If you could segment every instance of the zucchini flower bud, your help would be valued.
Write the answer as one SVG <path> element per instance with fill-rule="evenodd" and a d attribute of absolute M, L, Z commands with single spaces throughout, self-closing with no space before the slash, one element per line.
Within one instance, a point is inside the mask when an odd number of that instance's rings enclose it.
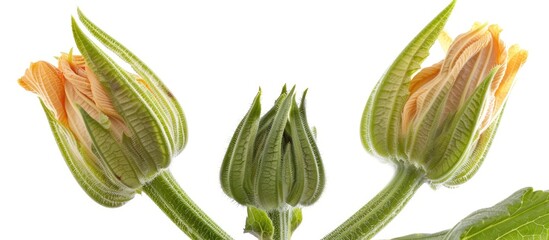
<path fill-rule="evenodd" d="M 426 179 L 434 186 L 440 185 L 453 186 L 463 183 L 472 177 L 480 166 L 496 131 L 509 92 L 514 82 L 515 75 L 527 58 L 527 52 L 514 44 L 508 49 L 500 38 L 501 29 L 497 25 L 475 24 L 470 31 L 460 35 L 453 42 L 442 30 L 446 16 L 444 11 L 419 34 L 399 56 L 371 94 L 364 112 L 362 124 L 362 138 L 365 148 L 373 154 L 396 163 L 410 165 L 425 173 Z M 413 72 L 419 69 L 419 65 L 428 54 L 428 50 L 438 35 L 443 46 L 447 46 L 447 55 L 443 60 L 423 69 L 412 77 Z"/>
<path fill-rule="evenodd" d="M 187 140 L 186 122 L 181 108 L 175 98 L 154 73 L 139 59 L 120 43 L 101 30 L 78 11 L 79 18 L 83 24 L 95 38 L 133 68 L 136 73 L 131 73 L 123 69 L 83 33 L 73 18 L 72 21 L 73 34 L 77 47 L 83 56 L 73 55 L 72 51 L 59 57 L 57 67 L 43 61 L 33 62 L 19 82 L 22 87 L 38 95 L 62 154 L 74 177 L 89 196 L 100 204 L 109 207 L 117 207 L 132 199 L 136 192 L 145 192 L 168 217 L 185 233 L 192 239 L 214 239 L 224 240 L 232 238 L 192 201 L 177 183 L 168 169 L 171 159 L 179 154 L 183 149 Z"/>
<path fill-rule="evenodd" d="M 419 188 L 426 182 L 434 186 L 454 186 L 467 181 L 479 168 L 485 156 L 494 135 L 516 73 L 527 58 L 527 52 L 515 45 L 507 49 L 499 36 L 500 28 L 496 25 L 477 24 L 468 32 L 457 37 L 453 44 L 442 31 L 457 1 L 454 0 L 429 23 L 428 23 L 404 49 L 392 64 L 371 93 L 363 113 L 361 124 L 361 139 L 366 150 L 374 155 L 392 163 L 396 168 L 396 173 L 392 180 L 375 197 L 341 225 L 324 238 L 328 240 L 337 239 L 370 239 L 399 213 Z M 420 67 L 438 36 L 444 46 L 448 46 L 446 57 L 441 61 L 414 74 Z"/>
<path fill-rule="evenodd" d="M 283 91 L 271 109 L 260 119 L 261 106 L 260 101 L 261 90 L 256 96 L 249 111 L 244 117 L 234 134 L 223 161 L 220 177 L 223 190 L 227 195 L 243 205 L 250 205 L 266 211 L 285 208 L 287 206 L 305 206 L 310 205 L 317 201 L 324 187 L 324 172 L 320 156 L 313 134 L 309 128 L 306 117 L 305 104 L 306 90 L 304 93 L 299 108 L 295 100 L 294 88 L 288 93 L 285 86 Z"/>
<path fill-rule="evenodd" d="M 446 58 L 430 67 L 425 68 L 412 78 L 409 88 L 409 96 L 403 108 L 401 131 L 403 139 L 405 160 L 425 170 L 427 178 L 433 185 L 442 184 L 448 186 L 461 184 L 473 176 L 485 156 L 496 130 L 504 106 L 518 70 L 526 60 L 528 53 L 515 44 L 508 49 L 500 38 L 501 29 L 497 25 L 475 24 L 469 32 L 459 35 L 449 47 Z"/>
<path fill-rule="evenodd" d="M 74 20 L 72 25 L 75 41 L 82 55 L 74 55 L 72 51 L 59 57 L 57 67 L 43 61 L 33 62 L 19 82 L 22 87 L 38 95 L 41 101 L 60 149 L 73 175 L 88 195 L 100 204 L 111 207 L 120 206 L 132 198 L 134 193 L 141 190 L 142 186 L 154 179 L 161 171 L 169 166 L 171 159 L 180 153 L 186 143 L 186 128 L 184 116 L 181 108 L 173 96 L 156 76 L 138 59 L 126 49 L 100 30 L 79 13 L 86 27 L 112 50 L 133 67 L 137 74 L 131 73 L 121 68 L 87 37 L 82 32 Z"/>
<path fill-rule="evenodd" d="M 323 167 L 314 134 L 310 129 L 307 122 L 305 104 L 306 91 L 304 92 L 299 108 L 295 99 L 295 86 L 288 93 L 285 85 L 282 92 L 271 109 L 260 119 L 261 107 L 260 103 L 261 89 L 257 94 L 250 109 L 238 126 L 233 136 L 223 161 L 220 176 L 222 188 L 227 195 L 248 208 L 248 214 L 245 231 L 264 239 L 290 239 L 293 232 L 301 222 L 302 216 L 301 207 L 310 205 L 317 201 L 323 191 L 325 180 Z"/>

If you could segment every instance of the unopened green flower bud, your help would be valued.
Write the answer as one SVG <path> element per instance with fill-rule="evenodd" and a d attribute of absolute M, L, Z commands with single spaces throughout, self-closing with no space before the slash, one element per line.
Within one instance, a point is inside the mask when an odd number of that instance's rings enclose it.
<path fill-rule="evenodd" d="M 244 117 L 234 134 L 224 159 L 220 175 L 222 187 L 225 193 L 242 205 L 254 206 L 267 211 L 283 208 L 287 206 L 304 206 L 312 204 L 318 199 L 324 187 L 324 172 L 319 152 L 316 145 L 314 136 L 307 123 L 305 108 L 305 100 L 306 92 L 304 93 L 299 108 L 295 99 L 295 87 L 288 93 L 285 86 L 280 96 L 276 101 L 274 106 L 260 119 L 261 108 L 260 101 L 261 90 L 256 96 L 249 111 Z"/>

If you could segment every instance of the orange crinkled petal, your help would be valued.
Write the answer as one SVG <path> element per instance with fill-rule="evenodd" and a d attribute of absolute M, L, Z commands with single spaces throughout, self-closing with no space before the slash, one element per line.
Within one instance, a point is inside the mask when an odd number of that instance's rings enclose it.
<path fill-rule="evenodd" d="M 64 79 L 60 71 L 54 66 L 44 61 L 40 61 L 35 63 L 31 63 L 30 67 L 26 70 L 25 75 L 18 80 L 19 84 L 24 88 L 29 91 L 36 93 L 40 98 L 48 109 L 52 111 L 54 115 L 61 123 L 66 125 L 67 121 L 67 115 L 65 111 L 65 98 Z"/>

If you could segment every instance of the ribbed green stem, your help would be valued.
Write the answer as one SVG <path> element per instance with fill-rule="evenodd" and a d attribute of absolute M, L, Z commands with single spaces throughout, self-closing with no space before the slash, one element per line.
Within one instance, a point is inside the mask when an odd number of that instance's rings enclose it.
<path fill-rule="evenodd" d="M 333 231 L 323 238 L 326 240 L 359 239 L 371 239 L 377 233 L 399 213 L 416 191 L 424 182 L 424 173 L 412 166 L 407 166 L 407 164 L 399 163 L 397 166 L 396 173 L 391 182 L 371 200 L 357 212 Z"/>
<path fill-rule="evenodd" d="M 224 231 L 201 210 L 187 195 L 180 187 L 174 179 L 170 172 L 166 170 L 161 173 L 153 180 L 144 186 L 143 190 L 172 221 L 186 234 L 192 239 L 199 239 L 210 240 L 217 239 L 222 240 L 233 239 Z"/>
<path fill-rule="evenodd" d="M 274 227 L 274 231 L 273 240 L 289 240 L 291 237 L 291 228 L 292 208 L 287 206 L 286 208 L 274 210 L 267 213 L 272 222 Z"/>

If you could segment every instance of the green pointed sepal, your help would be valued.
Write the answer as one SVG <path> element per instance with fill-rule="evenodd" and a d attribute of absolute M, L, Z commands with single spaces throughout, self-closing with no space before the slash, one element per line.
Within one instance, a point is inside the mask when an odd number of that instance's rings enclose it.
<path fill-rule="evenodd" d="M 147 182 L 155 177 L 159 169 L 164 169 L 168 166 L 173 155 L 173 146 L 170 145 L 168 137 L 167 126 L 159 120 L 163 114 L 151 99 L 151 97 L 154 93 L 148 90 L 147 86 L 138 82 L 136 78 L 124 70 L 108 56 L 84 34 L 73 18 L 72 25 L 74 38 L 77 46 L 83 56 L 87 64 L 100 82 L 108 94 L 115 108 L 122 118 L 129 132 L 128 137 L 132 140 L 127 142 L 136 151 L 140 161 L 145 161 L 147 165 L 156 167 L 144 170 L 144 175 Z"/>
<path fill-rule="evenodd" d="M 254 197 L 252 193 L 252 182 L 253 176 L 249 175 L 254 171 L 254 145 L 258 129 L 261 110 L 260 98 L 261 94 L 261 88 L 253 101 L 251 108 L 239 124 L 231 140 L 223 161 L 220 174 L 220 178 L 223 191 L 230 197 L 242 205 L 249 205 L 254 204 Z"/>
<path fill-rule="evenodd" d="M 490 87 L 493 79 L 499 67 L 492 68 L 492 70 L 467 101 L 455 115 L 454 117 L 449 118 L 451 122 L 441 130 L 441 133 L 436 140 L 432 150 L 428 155 L 426 173 L 428 178 L 432 184 L 436 185 L 451 181 L 457 176 L 467 175 L 465 170 L 472 169 L 472 161 L 482 159 L 480 158 L 470 159 L 471 153 L 472 155 L 477 144 L 474 143 L 479 139 L 479 129 L 484 119 L 488 100 L 491 96 Z"/>
<path fill-rule="evenodd" d="M 407 159 L 404 155 L 400 137 L 401 121 L 402 110 L 409 94 L 409 84 L 411 77 L 420 67 L 420 65 L 429 54 L 429 50 L 436 40 L 443 28 L 455 4 L 454 0 L 427 25 L 407 46 L 400 54 L 392 64 L 371 93 L 363 113 L 361 124 L 361 136 L 362 142 L 366 150 L 379 157 L 396 161 L 399 159 Z"/>
<path fill-rule="evenodd" d="M 293 176 L 287 174 L 288 177 L 292 177 L 287 181 L 291 182 L 291 190 L 288 194 L 285 202 L 294 207 L 298 205 L 306 206 L 312 204 L 318 200 L 323 190 L 325 183 L 325 179 L 323 166 L 321 158 L 316 142 L 315 137 L 307 123 L 305 103 L 307 89 L 302 96 L 299 108 L 294 100 L 289 121 L 290 135 L 292 145 L 291 152 L 291 160 L 285 161 L 285 164 L 291 164 L 294 169 L 290 171 Z"/>
<path fill-rule="evenodd" d="M 92 148 L 94 154 L 107 175 L 114 181 L 118 181 L 131 189 L 137 189 L 144 185 L 147 181 L 147 177 L 142 170 L 154 169 L 154 166 L 143 166 L 140 170 L 136 164 L 147 162 L 135 161 L 130 149 L 126 148 L 124 144 L 116 140 L 111 131 L 109 130 L 110 126 L 106 126 L 98 122 L 90 116 L 87 112 L 80 108 L 80 111 L 88 133 L 93 143 Z"/>
<path fill-rule="evenodd" d="M 462 165 L 458 170 L 455 175 L 451 180 L 444 183 L 444 185 L 448 187 L 452 187 L 460 185 L 464 183 L 474 176 L 479 169 L 483 162 L 487 154 L 496 133 L 503 113 L 503 108 L 502 110 L 491 125 L 481 134 L 475 146 L 471 152 L 469 157 L 467 158 L 467 162 Z"/>
<path fill-rule="evenodd" d="M 66 163 L 74 177 L 82 188 L 93 200 L 102 205 L 108 207 L 118 207 L 122 205 L 133 198 L 135 190 L 127 187 L 119 182 L 115 181 L 103 171 L 94 154 L 87 151 L 80 143 L 73 134 L 70 129 L 63 125 L 55 118 L 53 113 L 41 102 L 45 112 L 56 141 Z"/>
<path fill-rule="evenodd" d="M 145 83 L 147 90 L 143 93 L 147 93 L 144 97 L 148 104 L 152 105 L 151 110 L 154 111 L 166 134 L 167 139 L 171 148 L 172 155 L 174 156 L 180 153 L 186 144 L 188 135 L 186 121 L 183 111 L 179 103 L 168 88 L 164 84 L 160 79 L 147 65 L 128 49 L 119 42 L 102 30 L 92 22 L 78 8 L 78 17 L 83 24 L 97 40 L 106 46 L 110 50 L 131 66 L 134 71 L 140 76 Z"/>
<path fill-rule="evenodd" d="M 289 189 L 284 186 L 286 182 L 285 180 L 283 166 L 284 146 L 283 139 L 291 108 L 293 102 L 295 97 L 295 88 L 294 86 L 284 98 L 281 105 L 277 110 L 271 125 L 264 141 L 264 146 L 261 152 L 258 160 L 257 169 L 254 180 L 254 190 L 256 203 L 258 207 L 268 211 L 274 209 L 281 207 L 285 204 L 285 193 L 282 189 Z"/>

